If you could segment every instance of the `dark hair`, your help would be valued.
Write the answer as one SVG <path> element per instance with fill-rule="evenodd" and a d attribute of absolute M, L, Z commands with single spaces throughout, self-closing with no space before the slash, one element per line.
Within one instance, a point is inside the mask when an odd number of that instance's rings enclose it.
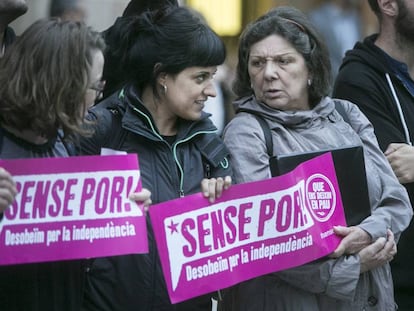
<path fill-rule="evenodd" d="M 114 24 L 103 33 L 104 38 L 108 48 L 105 51 L 105 61 L 103 75 L 103 79 L 106 81 L 103 94 L 104 99 L 120 88 L 126 83 L 125 78 L 126 75 L 124 67 L 119 65 L 120 61 L 125 58 L 125 54 L 126 52 L 121 44 L 121 39 L 129 22 L 128 18 L 132 16 L 136 16 L 148 11 L 153 11 L 171 6 L 175 7 L 179 6 L 177 0 L 131 0 L 124 11 L 123 16 L 117 19 Z"/>
<path fill-rule="evenodd" d="M 63 16 L 66 12 L 71 11 L 76 11 L 80 9 L 79 6 L 79 0 L 52 0 L 50 4 L 50 12 L 49 10 L 50 17 L 59 17 Z"/>
<path fill-rule="evenodd" d="M 314 27 L 302 12 L 292 7 L 281 6 L 273 9 L 247 26 L 241 35 L 239 44 L 238 57 L 238 62 L 236 72 L 236 78 L 233 85 L 233 90 L 238 97 L 242 97 L 252 95 L 251 83 L 248 71 L 248 62 L 251 46 L 271 35 L 279 35 L 289 42 L 304 58 L 309 71 L 312 76 L 312 83 L 309 89 L 309 99 L 312 106 L 316 105 L 322 97 L 328 95 L 331 87 L 331 68 L 328 51 L 324 43 Z"/>
<path fill-rule="evenodd" d="M 185 7 L 171 7 L 165 10 L 143 13 L 142 15 L 129 18 L 121 44 L 122 49 L 125 53 L 121 66 L 126 68 L 126 78 L 140 89 L 151 84 L 155 96 L 158 96 L 156 81 L 158 76 L 162 73 L 166 73 L 174 75 L 189 67 L 196 66 L 204 67 L 221 65 L 224 61 L 226 56 L 224 43 L 212 29 L 192 13 L 190 9 Z"/>
<path fill-rule="evenodd" d="M 371 9 L 375 14 L 379 19 L 381 15 L 380 12 L 379 6 L 378 4 L 378 0 L 368 0 L 369 5 Z"/>
<path fill-rule="evenodd" d="M 62 128 L 65 136 L 69 136 L 75 133 L 86 133 L 82 128 L 85 106 L 85 95 L 90 81 L 89 72 L 95 51 L 104 49 L 104 43 L 99 33 L 95 32 L 81 22 L 63 21 L 56 19 L 44 19 L 36 22 L 26 29 L 23 33 L 6 52 L 4 56 L 0 61 L 0 123 L 19 130 L 28 129 L 51 138 L 56 134 L 58 128 Z"/>
<path fill-rule="evenodd" d="M 128 4 L 124 11 L 122 16 L 125 17 L 129 16 L 138 15 L 148 10 L 152 11 L 155 10 L 162 8 L 166 6 L 178 6 L 178 4 L 177 0 L 131 0 Z"/>

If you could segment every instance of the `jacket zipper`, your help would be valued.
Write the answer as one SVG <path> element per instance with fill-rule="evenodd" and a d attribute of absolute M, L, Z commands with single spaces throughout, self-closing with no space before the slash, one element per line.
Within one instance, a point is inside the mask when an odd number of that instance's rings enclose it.
<path fill-rule="evenodd" d="M 184 197 L 185 195 L 183 187 L 184 181 L 184 172 L 180 162 L 179 161 L 177 155 L 177 146 L 182 143 L 184 143 L 190 140 L 196 136 L 198 135 L 216 133 L 216 131 L 199 131 L 182 140 L 176 142 L 173 146 L 173 156 L 176 163 L 179 169 L 180 175 L 180 179 L 179 192 L 180 198 Z"/>
<path fill-rule="evenodd" d="M 184 198 L 185 194 L 183 187 L 184 181 L 184 173 L 183 168 L 177 157 L 177 146 L 182 143 L 184 143 L 190 140 L 196 136 L 199 135 L 204 134 L 208 134 L 217 133 L 215 132 L 217 131 L 214 130 L 210 131 L 200 131 L 193 134 L 186 138 L 176 142 L 173 146 L 172 150 L 175 163 L 176 163 L 179 170 L 179 179 L 178 194 L 180 198 Z M 153 123 L 152 123 L 150 118 L 144 113 L 135 107 L 132 107 L 134 111 L 145 117 L 150 125 L 151 130 L 155 136 L 159 138 L 162 141 L 169 145 L 163 138 L 155 129 Z"/>

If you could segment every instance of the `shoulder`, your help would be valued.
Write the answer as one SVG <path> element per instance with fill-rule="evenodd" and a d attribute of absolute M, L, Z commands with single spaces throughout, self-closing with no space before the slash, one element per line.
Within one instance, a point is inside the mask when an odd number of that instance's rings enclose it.
<path fill-rule="evenodd" d="M 391 69 L 386 58 L 379 48 L 374 45 L 373 38 L 369 37 L 362 42 L 358 42 L 353 49 L 347 52 L 336 78 L 336 84 L 347 83 L 355 85 L 359 85 L 376 81 L 379 79 L 385 79 L 385 73 L 390 71 Z"/>
<path fill-rule="evenodd" d="M 373 134 L 373 128 L 371 123 L 365 115 L 356 104 L 346 100 L 334 99 L 335 105 L 337 110 L 342 116 L 345 121 L 350 124 L 353 130 L 360 136 L 368 135 L 370 138 Z M 342 107 L 342 112 L 337 108 Z"/>
<path fill-rule="evenodd" d="M 88 114 L 86 118 L 87 120 L 94 121 L 98 127 L 103 128 L 111 124 L 114 117 L 118 117 L 122 118 L 126 108 L 126 103 L 122 99 L 122 98 L 118 91 L 97 104 L 90 109 L 89 108 Z"/>
<path fill-rule="evenodd" d="M 223 136 L 228 140 L 230 138 L 234 136 L 244 135 L 254 133 L 261 131 L 261 127 L 255 116 L 253 114 L 245 112 L 238 112 L 227 125 L 225 128 Z"/>
<path fill-rule="evenodd" d="M 366 119 L 364 115 L 358 106 L 350 101 L 343 99 L 333 98 L 333 100 L 335 104 L 336 109 L 342 114 L 339 110 L 342 108 L 343 113 L 345 113 L 352 121 L 352 119 L 356 119 L 365 118 Z"/>
<path fill-rule="evenodd" d="M 243 112 L 238 112 L 234 118 L 229 122 L 225 129 L 223 133 L 223 138 L 225 143 L 230 149 L 247 148 L 258 148 L 258 143 L 263 142 L 263 146 L 265 139 L 264 131 L 261 125 L 254 115 L 249 113 Z"/>

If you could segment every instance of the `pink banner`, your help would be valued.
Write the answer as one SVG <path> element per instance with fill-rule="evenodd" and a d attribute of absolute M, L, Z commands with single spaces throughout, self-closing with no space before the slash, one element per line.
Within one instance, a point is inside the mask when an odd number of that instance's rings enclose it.
<path fill-rule="evenodd" d="M 340 238 L 333 234 L 333 225 L 346 225 L 345 218 L 331 154 L 327 153 L 302 164 L 292 172 L 285 175 L 262 181 L 232 186 L 218 201 L 211 205 L 200 193 L 150 207 L 150 215 L 155 234 L 164 274 L 171 301 L 175 303 L 229 286 L 258 276 L 304 264 L 331 253 L 340 242 Z"/>
<path fill-rule="evenodd" d="M 13 160 L 0 160 L 0 166 L 8 170 L 13 176 L 19 192 L 14 203 L 5 211 L 0 222 L 0 265 L 52 261 L 148 252 L 145 216 L 141 207 L 128 199 L 129 192 L 141 190 L 141 181 L 137 154 L 124 155 L 90 156 L 63 158 L 21 159 Z"/>

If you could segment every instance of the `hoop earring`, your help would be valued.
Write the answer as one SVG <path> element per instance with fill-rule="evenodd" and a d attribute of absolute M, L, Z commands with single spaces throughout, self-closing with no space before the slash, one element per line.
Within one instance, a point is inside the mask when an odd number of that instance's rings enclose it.
<path fill-rule="evenodd" d="M 167 86 L 166 85 L 162 85 L 164 92 L 164 94 L 166 94 L 168 90 Z"/>

